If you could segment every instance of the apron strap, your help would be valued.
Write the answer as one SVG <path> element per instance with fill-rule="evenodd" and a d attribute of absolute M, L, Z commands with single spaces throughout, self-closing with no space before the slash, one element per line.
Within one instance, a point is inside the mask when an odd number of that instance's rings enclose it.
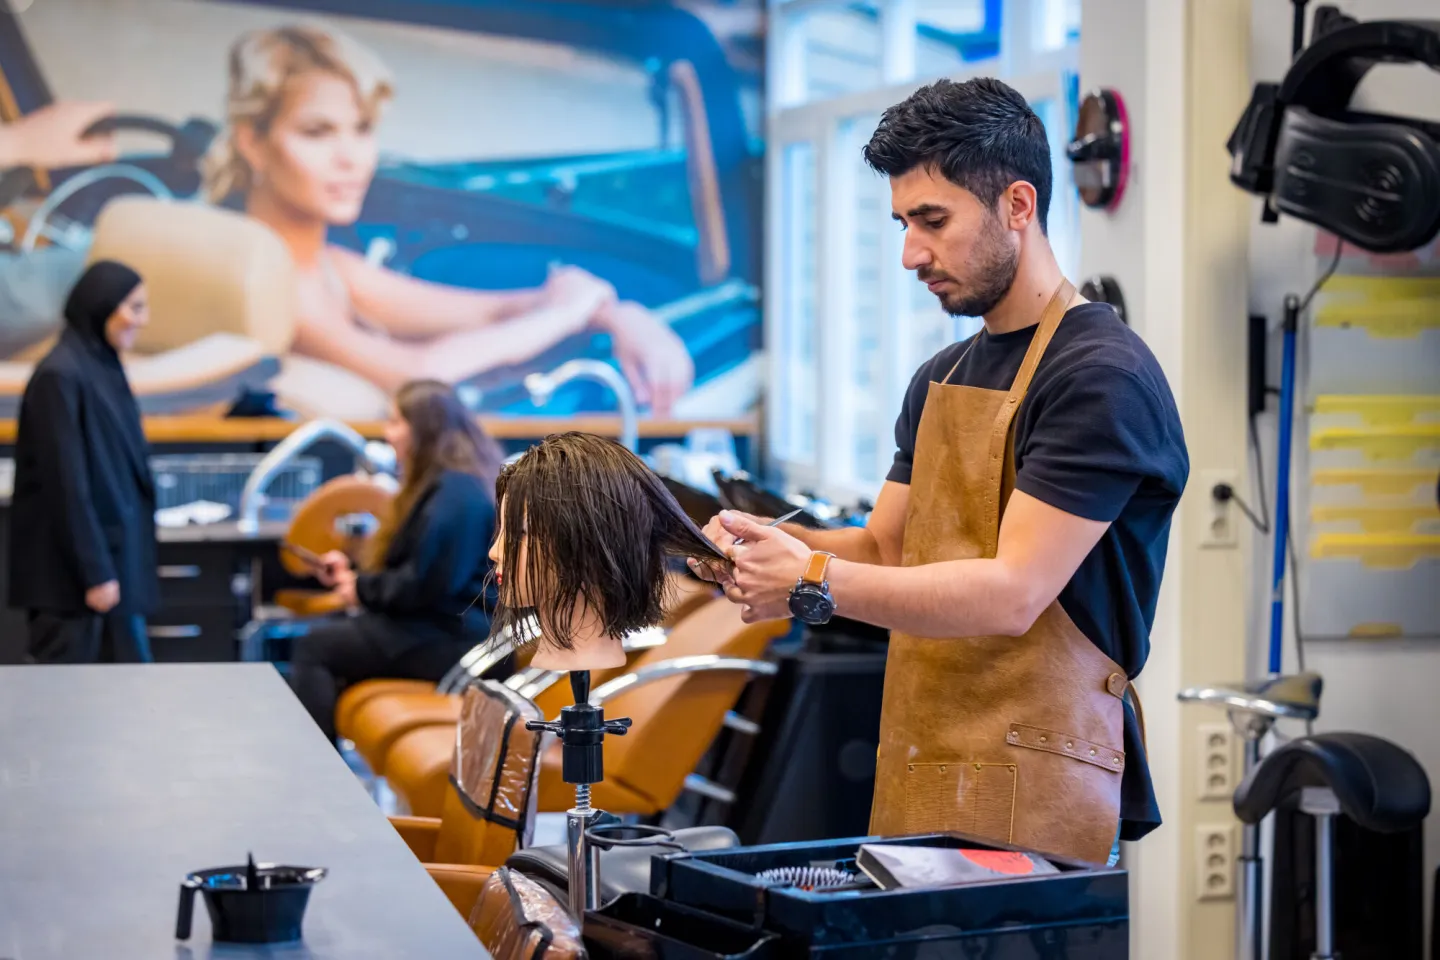
<path fill-rule="evenodd" d="M 1020 403 L 1026 394 L 1035 372 L 1075 292 L 1069 281 L 1063 277 L 1043 312 L 1034 336 L 997 417 L 991 439 L 990 455 L 992 460 L 1003 459 L 1011 425 Z"/>
<path fill-rule="evenodd" d="M 1143 708 L 1137 691 L 1134 685 L 1123 673 L 1115 672 L 1107 676 L 1106 687 L 1107 692 L 1124 702 L 1129 702 L 1136 715 L 1142 742 L 1142 747 L 1146 747 L 1147 751 L 1145 722 Z"/>
<path fill-rule="evenodd" d="M 1142 742 L 1142 746 L 1148 755 L 1148 745 L 1143 707 L 1134 683 L 1127 685 L 1127 696 L 1135 712 Z"/>

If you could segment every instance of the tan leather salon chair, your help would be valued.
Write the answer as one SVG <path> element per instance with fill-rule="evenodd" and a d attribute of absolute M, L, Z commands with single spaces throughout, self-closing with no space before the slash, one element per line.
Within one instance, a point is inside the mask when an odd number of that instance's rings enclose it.
<path fill-rule="evenodd" d="M 350 741 L 375 775 L 387 777 L 388 757 L 394 744 L 402 737 L 421 728 L 454 726 L 460 704 L 455 696 L 438 691 L 434 685 L 420 681 L 382 680 L 364 681 L 344 691 L 337 704 L 336 721 L 338 735 Z M 679 622 L 716 595 L 712 585 L 683 574 L 676 574 L 672 581 L 671 602 L 664 625 L 668 627 Z M 543 696 L 539 700 L 549 716 L 555 716 L 568 702 L 553 701 Z M 447 738 L 437 732 L 431 742 L 438 745 Z M 434 810 L 424 804 L 410 807 L 412 811 Z M 551 695 L 568 697 L 568 684 L 563 684 L 564 691 Z M 597 683 L 609 678 L 598 673 L 592 679 Z"/>
<path fill-rule="evenodd" d="M 526 721 L 544 719 L 534 704 L 495 681 L 478 681 L 469 685 L 461 696 L 461 721 L 451 729 L 450 784 L 439 817 L 396 816 L 390 820 L 417 858 L 422 861 L 462 914 L 468 917 L 484 881 L 495 866 L 504 862 L 516 849 L 527 845 L 533 833 L 537 774 L 544 733 L 526 729 Z"/>
<path fill-rule="evenodd" d="M 721 729 L 752 673 L 773 671 L 773 666 L 759 661 L 772 640 L 789 632 L 789 620 L 743 624 L 740 608 L 723 598 L 712 599 L 676 625 L 663 645 L 645 651 L 621 675 L 601 682 L 592 676 L 591 703 L 603 703 L 608 717 L 628 716 L 634 721 L 627 736 L 605 738 L 605 780 L 593 786 L 592 802 L 601 809 L 618 814 L 654 815 L 668 808 L 685 788 L 686 782 Z M 416 808 L 432 803 L 445 784 L 446 755 L 438 732 L 417 729 L 397 741 L 386 761 L 388 783 L 400 799 Z M 574 789 L 562 781 L 560 744 L 556 742 L 543 754 L 538 805 L 541 812 L 561 812 L 574 805 Z M 553 718 L 570 700 L 569 683 L 559 675 L 545 693 L 560 687 L 564 694 L 545 715 Z"/>
<path fill-rule="evenodd" d="M 294 266 L 283 243 L 271 230 L 241 214 L 194 203 L 128 196 L 109 201 L 96 220 L 88 260 L 114 259 L 132 266 L 145 279 L 150 301 L 150 322 L 139 334 L 134 351 L 124 358 L 127 376 L 144 414 L 223 412 L 245 386 L 262 387 L 279 369 L 277 358 L 287 352 L 294 337 Z M 33 370 L 33 362 L 0 362 L 0 395 L 20 395 Z M 49 342 L 26 351 L 26 357 L 39 358 L 48 348 Z"/>
<path fill-rule="evenodd" d="M 330 479 L 303 500 L 293 515 L 285 537 L 285 542 L 317 554 L 337 550 L 347 555 L 358 568 L 365 560 L 375 524 L 366 525 L 364 534 L 352 534 L 344 519 L 349 516 L 369 516 L 381 521 L 390 513 L 394 494 L 371 476 L 346 475 Z M 300 617 L 322 616 L 342 611 L 344 607 L 333 591 L 292 588 L 276 590 L 275 603 Z M 299 557 L 281 548 L 280 555 L 281 566 L 294 577 L 310 577 L 314 572 Z"/>
<path fill-rule="evenodd" d="M 579 926 L 566 907 L 542 886 L 523 874 L 501 867 L 489 875 L 469 916 L 470 926 L 490 954 L 497 960 L 583 960 L 586 954 Z"/>

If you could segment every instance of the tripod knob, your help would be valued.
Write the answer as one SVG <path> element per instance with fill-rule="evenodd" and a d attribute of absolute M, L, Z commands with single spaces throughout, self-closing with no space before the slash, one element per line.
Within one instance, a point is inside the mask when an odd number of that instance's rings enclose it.
<path fill-rule="evenodd" d="M 632 722 L 630 718 L 617 718 L 617 719 L 605 721 L 603 729 L 603 733 L 617 735 L 625 735 Z"/>

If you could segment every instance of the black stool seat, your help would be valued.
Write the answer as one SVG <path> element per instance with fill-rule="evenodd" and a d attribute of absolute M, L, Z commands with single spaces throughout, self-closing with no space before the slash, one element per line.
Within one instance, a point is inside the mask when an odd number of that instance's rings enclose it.
<path fill-rule="evenodd" d="M 1393 833 L 1413 828 L 1428 816 L 1431 801 L 1429 781 L 1423 769 L 1411 754 L 1390 741 L 1368 735 L 1348 732 L 1323 734 L 1297 739 L 1271 752 L 1236 791 L 1233 808 L 1243 822 L 1256 823 L 1307 787 L 1328 787 L 1335 795 L 1342 813 L 1361 827 L 1379 833 Z"/>

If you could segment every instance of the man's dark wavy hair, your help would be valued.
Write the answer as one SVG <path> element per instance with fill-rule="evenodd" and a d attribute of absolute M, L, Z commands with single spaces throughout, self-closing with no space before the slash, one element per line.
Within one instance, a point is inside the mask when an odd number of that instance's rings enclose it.
<path fill-rule="evenodd" d="M 1043 233 L 1046 229 L 1052 189 L 1052 167 L 1050 150 L 1043 124 L 1019 92 L 993 77 L 959 82 L 943 79 L 919 89 L 904 101 L 887 109 L 863 152 L 866 163 L 880 173 L 896 178 L 920 167 L 930 167 L 974 195 L 991 210 L 1004 190 L 1018 179 L 1028 182 L 1035 188 L 1038 219 Z"/>

